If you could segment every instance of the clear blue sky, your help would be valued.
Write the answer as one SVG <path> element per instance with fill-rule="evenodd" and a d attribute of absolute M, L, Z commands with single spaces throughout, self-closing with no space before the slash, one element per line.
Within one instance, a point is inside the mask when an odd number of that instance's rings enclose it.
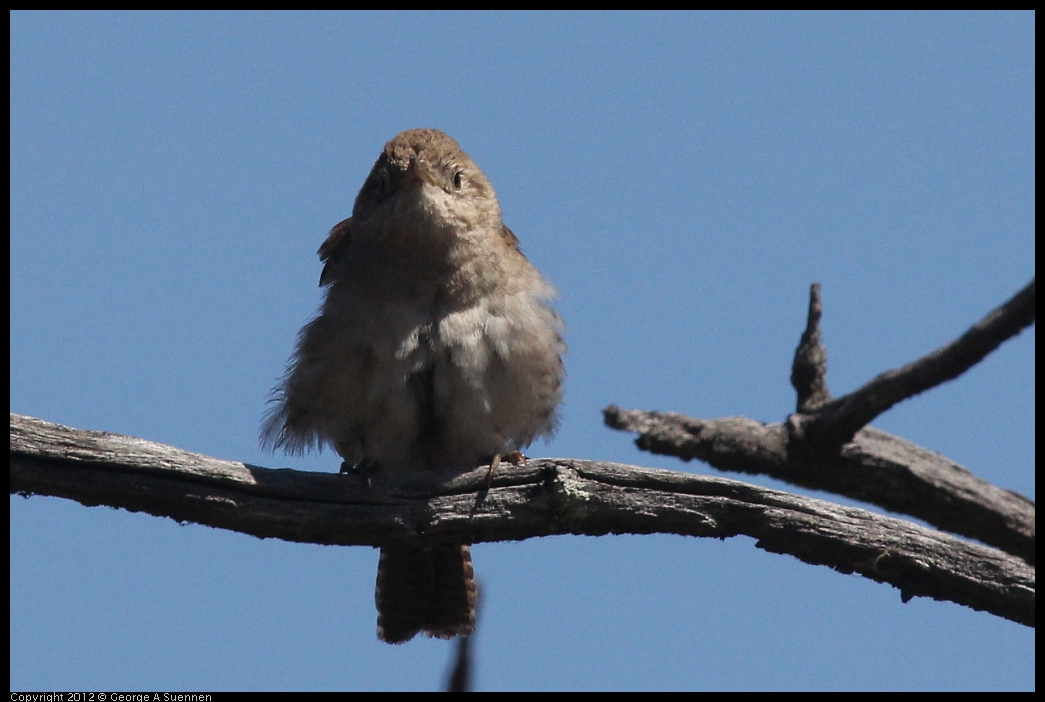
<path fill-rule="evenodd" d="M 332 452 L 301 458 L 261 453 L 256 435 L 269 390 L 319 301 L 317 248 L 331 226 L 350 213 L 353 198 L 386 140 L 405 128 L 436 127 L 454 136 L 486 172 L 527 255 L 557 285 L 570 348 L 564 420 L 556 440 L 527 452 L 718 474 L 705 465 L 650 456 L 600 422 L 604 405 L 782 421 L 795 405 L 788 379 L 812 281 L 822 281 L 830 389 L 837 395 L 948 342 L 1034 276 L 1034 17 L 1032 13 L 862 14 L 15 14 L 11 16 L 11 410 L 63 424 L 128 434 L 227 459 L 313 471 L 335 471 L 340 462 Z M 753 541 L 650 536 L 542 539 L 474 547 L 485 598 L 475 650 L 478 689 L 1033 689 L 1034 630 L 955 605 L 920 599 L 902 605 L 897 589 L 757 550 Z M 12 497 L 11 502 L 11 687 L 34 690 L 438 689 L 442 684 L 452 647 L 428 639 L 393 648 L 376 641 L 373 598 L 377 550 L 291 544 L 56 499 Z M 874 424 L 943 454 L 1000 486 L 1034 497 L 1034 330 L 1008 343 L 966 376 L 889 411 Z"/>

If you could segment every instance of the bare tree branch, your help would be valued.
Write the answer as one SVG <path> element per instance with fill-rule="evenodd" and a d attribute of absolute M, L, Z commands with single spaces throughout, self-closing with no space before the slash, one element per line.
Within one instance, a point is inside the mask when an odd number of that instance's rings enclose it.
<path fill-rule="evenodd" d="M 865 386 L 837 400 L 831 400 L 826 384 L 827 352 L 821 340 L 819 324 L 823 309 L 819 284 L 811 286 L 807 326 L 795 354 L 791 378 L 798 395 L 799 414 L 790 415 L 786 424 L 765 424 L 739 417 L 710 420 L 695 419 L 674 413 L 627 411 L 613 405 L 604 410 L 604 423 L 613 428 L 641 433 L 636 442 L 641 449 L 689 460 L 696 457 L 721 470 L 768 475 L 800 486 L 833 492 L 919 518 L 942 529 L 979 540 L 1024 558 L 1030 565 L 1035 563 L 1035 504 L 1028 498 L 975 477 L 966 468 L 902 439 L 863 425 L 893 404 L 961 374 L 1003 342 L 1034 322 L 1034 280 L 1027 287 L 952 343 L 907 366 L 881 374 Z"/>
<path fill-rule="evenodd" d="M 815 450 L 832 451 L 850 441 L 857 432 L 895 404 L 959 376 L 980 361 L 1005 341 L 1035 322 L 1035 283 L 1033 279 L 1028 285 L 1007 302 L 990 313 L 953 342 L 908 365 L 882 373 L 860 388 L 842 397 L 816 406 L 814 411 L 803 410 L 803 394 L 813 389 L 799 388 L 799 411 L 808 413 L 796 417 L 790 426 L 794 436 Z M 810 327 L 816 327 L 813 333 L 808 327 L 796 357 L 796 367 L 799 355 L 810 353 L 804 350 L 806 336 L 814 337 L 819 342 L 819 323 L 820 312 L 819 287 L 814 285 L 810 306 Z M 826 373 L 826 350 L 823 354 L 823 372 Z"/>
<path fill-rule="evenodd" d="M 1018 493 L 996 487 L 942 456 L 903 439 L 870 427 L 862 430 L 836 454 L 804 455 L 798 461 L 789 456 L 789 432 L 783 424 L 765 424 L 742 417 L 702 420 L 675 413 L 646 412 L 610 406 L 604 410 L 605 423 L 615 429 L 638 432 L 636 443 L 643 450 L 688 460 L 699 459 L 720 470 L 770 476 L 798 486 L 822 490 L 875 504 L 891 511 L 914 516 L 940 528 L 996 546 L 1033 564 L 1035 557 L 1035 503 Z"/>
<path fill-rule="evenodd" d="M 745 535 L 755 538 L 757 547 L 899 587 L 903 601 L 919 596 L 951 601 L 1031 626 L 1035 624 L 1035 570 L 1019 558 L 898 519 L 719 478 L 600 462 L 565 459 L 534 460 L 496 474 L 488 489 L 486 468 L 462 474 L 425 472 L 401 476 L 375 475 L 370 485 L 351 476 L 268 469 L 217 459 L 131 437 L 74 429 L 11 414 L 11 493 L 61 496 L 89 506 L 102 504 L 267 537 L 321 544 L 364 545 L 445 540 L 473 543 L 522 539 L 555 534 L 583 535 L 668 533 L 717 538 Z"/>

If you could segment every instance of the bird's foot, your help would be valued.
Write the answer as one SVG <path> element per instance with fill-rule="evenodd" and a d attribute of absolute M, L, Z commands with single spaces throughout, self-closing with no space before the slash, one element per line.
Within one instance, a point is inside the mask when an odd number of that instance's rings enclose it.
<path fill-rule="evenodd" d="M 367 459 L 363 460 L 353 464 L 347 461 L 343 461 L 340 468 L 340 474 L 345 475 L 353 475 L 365 483 L 368 488 L 372 488 L 372 483 L 371 476 L 380 471 L 380 466 L 374 461 Z"/>
<path fill-rule="evenodd" d="M 489 461 L 489 470 L 485 479 L 485 483 L 487 488 L 491 486 L 494 475 L 503 459 L 518 467 L 528 459 L 519 450 L 515 450 L 502 456 L 501 454 L 494 454 Z"/>

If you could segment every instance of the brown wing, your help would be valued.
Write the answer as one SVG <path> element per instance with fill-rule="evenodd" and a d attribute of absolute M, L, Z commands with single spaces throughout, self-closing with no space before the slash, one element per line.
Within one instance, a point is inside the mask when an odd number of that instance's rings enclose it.
<path fill-rule="evenodd" d="M 506 225 L 502 225 L 502 233 L 501 231 L 502 239 L 512 248 L 521 252 L 518 239 L 510 229 Z"/>
<path fill-rule="evenodd" d="M 342 257 L 349 247 L 351 239 L 350 229 L 351 225 L 351 217 L 342 221 L 333 227 L 327 238 L 318 250 L 319 257 L 325 264 L 320 279 L 320 286 L 325 286 L 334 282 L 335 276 L 336 264 Z"/>

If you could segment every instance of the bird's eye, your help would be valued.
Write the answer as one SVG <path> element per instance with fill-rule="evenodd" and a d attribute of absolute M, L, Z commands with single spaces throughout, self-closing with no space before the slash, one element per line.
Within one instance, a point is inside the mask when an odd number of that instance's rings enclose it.
<path fill-rule="evenodd" d="M 452 181 L 454 188 L 458 190 L 462 187 L 462 175 L 460 171 L 455 171 Z"/>

